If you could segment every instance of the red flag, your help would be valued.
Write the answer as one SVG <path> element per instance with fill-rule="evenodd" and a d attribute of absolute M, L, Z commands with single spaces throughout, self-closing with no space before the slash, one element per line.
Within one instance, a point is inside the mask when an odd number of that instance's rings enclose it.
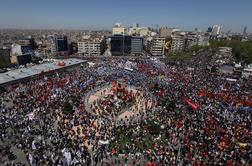
<path fill-rule="evenodd" d="M 190 105 L 190 106 L 193 110 L 197 110 L 199 108 L 199 104 L 194 102 L 189 99 L 185 97 L 184 98 L 185 102 L 189 105 Z"/>
<path fill-rule="evenodd" d="M 200 90 L 198 94 L 200 97 L 206 96 L 204 95 L 206 94 L 204 90 Z"/>

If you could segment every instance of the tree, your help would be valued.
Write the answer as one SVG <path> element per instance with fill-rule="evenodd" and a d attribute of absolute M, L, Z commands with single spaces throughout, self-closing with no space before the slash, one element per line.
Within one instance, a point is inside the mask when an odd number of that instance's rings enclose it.
<path fill-rule="evenodd" d="M 243 42 L 241 41 L 223 41 L 211 40 L 210 42 L 210 46 L 211 48 L 226 47 L 231 47 L 233 50 L 233 54 L 235 59 L 240 62 L 245 62 L 243 63 L 248 64 L 252 63 L 252 42 L 250 41 Z"/>

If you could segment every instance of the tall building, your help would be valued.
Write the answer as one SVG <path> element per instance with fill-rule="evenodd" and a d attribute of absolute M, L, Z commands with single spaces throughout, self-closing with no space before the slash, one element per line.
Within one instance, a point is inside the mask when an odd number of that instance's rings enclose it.
<path fill-rule="evenodd" d="M 163 56 L 164 54 L 165 38 L 161 37 L 155 37 L 153 38 L 149 41 L 147 43 L 147 49 L 151 55 L 156 56 Z"/>
<path fill-rule="evenodd" d="M 60 56 L 67 56 L 69 52 L 68 43 L 67 37 L 65 36 L 61 36 L 55 35 L 53 39 L 52 46 L 52 53 Z"/>
<path fill-rule="evenodd" d="M 112 55 L 118 56 L 125 55 L 132 55 L 141 54 L 143 49 L 143 39 L 142 37 L 132 36 L 115 35 L 111 37 L 111 43 L 110 41 L 111 47 L 111 51 Z"/>
<path fill-rule="evenodd" d="M 208 27 L 207 32 L 210 33 L 212 32 L 212 27 Z"/>
<path fill-rule="evenodd" d="M 101 38 L 103 39 L 93 39 L 93 40 L 91 39 L 83 41 L 79 41 L 78 44 L 78 53 L 83 55 L 86 56 L 99 56 L 103 54 L 105 52 L 106 48 L 106 42 L 105 38 Z"/>
<path fill-rule="evenodd" d="M 121 25 L 120 23 L 116 23 L 113 28 L 112 31 L 112 35 L 126 35 L 126 28 Z"/>
<path fill-rule="evenodd" d="M 132 36 L 131 41 L 131 54 L 136 54 L 134 55 L 138 54 L 141 54 L 143 50 L 143 39 L 142 37 Z"/>
<path fill-rule="evenodd" d="M 111 37 L 110 46 L 111 44 L 111 51 L 112 55 L 121 56 L 119 55 L 124 55 L 124 36 L 122 35 L 115 35 Z"/>
<path fill-rule="evenodd" d="M 217 36 L 220 35 L 221 31 L 221 26 L 217 25 L 214 25 L 212 29 L 212 34 L 213 36 Z"/>
<path fill-rule="evenodd" d="M 243 36 L 246 36 L 247 34 L 247 26 L 245 26 L 243 32 Z"/>
<path fill-rule="evenodd" d="M 174 35 L 173 34 L 172 39 L 171 51 L 176 52 L 184 51 L 186 48 L 186 37 L 183 35 Z M 194 42 L 193 39 L 192 42 Z"/>
<path fill-rule="evenodd" d="M 165 27 L 163 27 L 159 29 L 159 31 L 160 37 L 164 37 L 167 38 L 171 37 L 173 29 Z"/>

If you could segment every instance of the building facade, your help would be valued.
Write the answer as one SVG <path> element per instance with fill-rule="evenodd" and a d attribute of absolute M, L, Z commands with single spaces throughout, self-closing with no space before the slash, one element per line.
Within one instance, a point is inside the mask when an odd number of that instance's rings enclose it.
<path fill-rule="evenodd" d="M 142 37 L 132 36 L 115 35 L 111 37 L 111 43 L 110 41 L 111 47 L 111 51 L 112 55 L 118 56 L 133 55 L 137 54 L 141 54 L 143 50 L 143 39 Z"/>
<path fill-rule="evenodd" d="M 78 43 L 78 53 L 83 55 L 86 56 L 99 56 L 103 54 L 105 52 L 106 48 L 106 40 L 104 39 L 94 39 L 96 40 L 92 40 L 80 41 Z"/>
<path fill-rule="evenodd" d="M 217 25 L 214 25 L 212 29 L 212 34 L 213 36 L 217 36 L 220 35 L 221 31 L 221 26 Z"/>
<path fill-rule="evenodd" d="M 61 56 L 67 56 L 69 54 L 68 41 L 66 36 L 59 36 L 55 35 L 53 38 L 51 52 L 54 54 Z"/>
<path fill-rule="evenodd" d="M 173 35 L 172 38 L 171 51 L 174 52 L 180 52 L 185 50 L 186 48 L 186 40 L 185 36 L 181 35 Z M 188 40 L 188 43 L 193 42 L 193 40 Z"/>
<path fill-rule="evenodd" d="M 141 54 L 142 54 L 143 48 L 143 39 L 142 37 L 132 36 L 131 41 L 131 54 L 136 54 L 134 55 Z"/>
<path fill-rule="evenodd" d="M 153 38 L 147 42 L 147 49 L 151 55 L 156 56 L 163 56 L 164 54 L 165 38 L 159 37 L 155 37 Z"/>

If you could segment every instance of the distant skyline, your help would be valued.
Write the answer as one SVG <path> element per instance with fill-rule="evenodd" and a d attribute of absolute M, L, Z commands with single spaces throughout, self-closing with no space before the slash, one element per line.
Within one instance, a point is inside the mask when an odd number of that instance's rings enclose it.
<path fill-rule="evenodd" d="M 117 22 L 119 22 L 126 26 L 129 26 L 138 23 L 142 26 L 156 27 L 157 24 L 160 27 L 164 26 L 180 28 L 184 30 L 193 30 L 195 27 L 205 32 L 208 27 L 216 24 L 222 26 L 224 31 L 238 32 L 242 33 L 245 26 L 247 26 L 247 32 L 252 33 L 252 0 L 243 0 L 239 1 L 235 0 L 168 0 L 129 0 L 125 1 L 113 0 L 0 0 L 0 28 L 29 29 L 72 29 L 95 30 L 111 30 L 113 25 Z"/>

